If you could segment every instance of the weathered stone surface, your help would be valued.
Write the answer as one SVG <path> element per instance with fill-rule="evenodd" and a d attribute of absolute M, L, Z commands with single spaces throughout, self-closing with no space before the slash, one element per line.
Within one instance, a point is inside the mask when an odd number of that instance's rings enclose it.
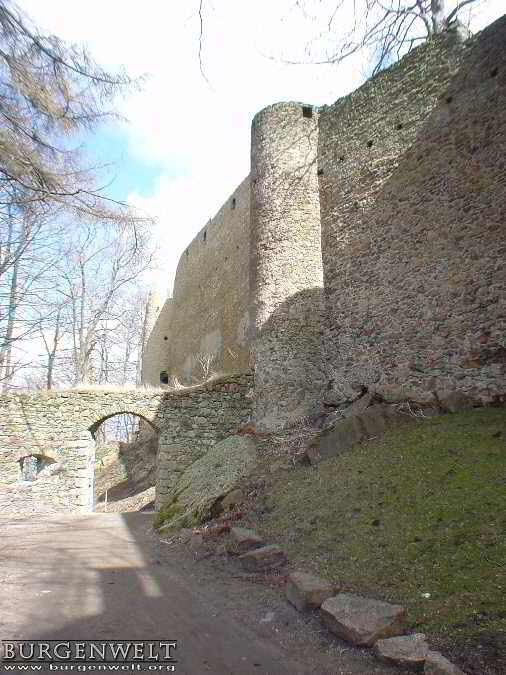
<path fill-rule="evenodd" d="M 405 631 L 406 615 L 405 609 L 401 606 L 346 593 L 342 593 L 334 597 L 328 599 L 321 605 L 322 619 L 331 631 L 339 637 L 356 645 L 372 646 L 378 639 L 400 635 Z"/>
<path fill-rule="evenodd" d="M 214 505 L 226 494 L 236 487 L 238 481 L 249 474 L 255 465 L 257 441 L 251 436 L 237 435 L 228 437 L 211 448 L 208 453 L 188 467 L 176 484 L 168 493 L 166 501 L 159 514 L 158 523 L 164 527 L 185 527 L 202 523 L 211 516 Z"/>
<path fill-rule="evenodd" d="M 334 595 L 338 589 L 331 583 L 317 576 L 301 572 L 293 572 L 289 575 L 285 589 L 287 599 L 301 612 L 319 608 L 324 601 Z"/>
<path fill-rule="evenodd" d="M 452 413 L 473 409 L 472 400 L 462 392 L 455 390 L 451 391 L 443 390 L 438 390 L 437 395 L 440 405 L 444 411 Z"/>
<path fill-rule="evenodd" d="M 242 555 L 238 558 L 243 568 L 247 571 L 254 572 L 258 572 L 279 567 L 287 563 L 287 555 L 282 548 L 277 545 L 269 545 L 263 547 L 254 549 Z"/>
<path fill-rule="evenodd" d="M 344 418 L 350 417 L 361 413 L 367 409 L 370 405 L 373 398 L 373 393 L 368 392 L 355 401 L 341 412 Z"/>
<path fill-rule="evenodd" d="M 439 652 L 429 651 L 426 656 L 424 668 L 423 672 L 427 675 L 465 675 L 464 671 L 453 664 L 441 654 Z"/>
<path fill-rule="evenodd" d="M 239 527 L 232 527 L 230 530 L 230 544 L 228 549 L 230 553 L 240 555 L 252 549 L 261 547 L 265 543 L 263 538 L 251 529 Z"/>
<path fill-rule="evenodd" d="M 432 406 L 432 393 L 446 381 L 475 400 L 490 401 L 505 394 L 504 339 L 504 204 L 506 200 L 506 180 L 503 163 L 506 152 L 506 17 L 502 17 L 463 45 L 452 31 L 422 45 L 356 90 L 320 110 L 318 151 L 322 251 L 325 286 L 324 354 L 334 389 L 339 390 L 349 384 L 372 387 L 386 380 L 392 388 L 384 400 L 397 401 L 410 400 Z"/>
<path fill-rule="evenodd" d="M 377 640 L 374 646 L 374 650 L 378 658 L 388 663 L 393 663 L 414 670 L 420 671 L 423 669 L 426 657 L 429 650 L 429 646 L 426 641 L 424 633 L 408 635 Z"/>
<path fill-rule="evenodd" d="M 343 419 L 339 419 L 330 427 L 326 427 L 309 446 L 306 453 L 311 463 L 316 463 L 323 459 L 337 455 L 348 450 L 361 441 L 368 438 L 381 436 L 388 427 L 397 423 L 402 419 L 393 407 L 383 404 L 376 404 L 365 408 L 360 412 Z"/>
<path fill-rule="evenodd" d="M 334 456 L 351 448 L 364 437 L 364 430 L 357 416 L 346 419 L 338 420 L 333 427 L 322 432 L 322 434 L 313 441 L 307 450 L 307 455 L 312 463 L 328 457 Z"/>
<path fill-rule="evenodd" d="M 234 507 L 244 502 L 244 493 L 239 489 L 234 489 L 227 494 L 221 501 L 221 508 L 225 511 L 229 510 Z"/>

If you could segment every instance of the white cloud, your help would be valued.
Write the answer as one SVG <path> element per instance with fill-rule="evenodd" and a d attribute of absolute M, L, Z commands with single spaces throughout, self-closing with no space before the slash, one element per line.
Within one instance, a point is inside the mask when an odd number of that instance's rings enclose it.
<path fill-rule="evenodd" d="M 150 74 L 144 89 L 119 102 L 120 109 L 129 118 L 128 133 L 131 154 L 161 166 L 161 173 L 149 198 L 131 194 L 129 200 L 159 218 L 158 233 L 161 245 L 160 270 L 150 277 L 162 289 L 172 280 L 179 256 L 189 242 L 249 171 L 249 142 L 251 117 L 262 107 L 278 100 L 298 100 L 319 104 L 332 101 L 359 85 L 363 75 L 358 60 L 337 68 L 332 66 L 288 66 L 264 56 L 303 58 L 308 39 L 320 29 L 317 23 L 294 10 L 293 0 L 257 0 L 253 1 L 221 0 L 205 2 L 203 52 L 202 59 L 209 85 L 199 72 L 199 22 L 196 1 L 150 0 L 140 4 L 123 0 L 89 0 L 69 5 L 68 0 L 20 0 L 20 4 L 38 25 L 69 41 L 86 42 L 97 61 L 113 70 L 123 64 L 131 75 Z M 472 28 L 479 29 L 504 11 L 504 0 L 483 1 Z M 323 0 L 313 5 L 321 13 L 323 6 L 332 7 L 336 0 Z"/>

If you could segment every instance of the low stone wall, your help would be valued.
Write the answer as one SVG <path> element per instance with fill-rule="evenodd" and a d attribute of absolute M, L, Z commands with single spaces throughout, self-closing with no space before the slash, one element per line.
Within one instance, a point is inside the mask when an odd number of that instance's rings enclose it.
<path fill-rule="evenodd" d="M 103 391 L 79 390 L 0 396 L 0 512 L 18 514 L 77 511 L 83 513 L 94 509 L 94 483 L 95 449 L 93 433 L 106 418 L 123 413 L 135 414 L 151 425 L 159 434 L 156 492 L 158 504 L 187 466 L 200 457 L 218 441 L 236 432 L 251 416 L 251 374 L 237 374 L 214 380 L 200 386 L 176 391 Z"/>

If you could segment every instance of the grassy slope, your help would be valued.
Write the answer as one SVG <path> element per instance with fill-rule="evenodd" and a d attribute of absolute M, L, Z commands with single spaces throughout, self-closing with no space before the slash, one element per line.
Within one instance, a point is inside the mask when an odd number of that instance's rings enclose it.
<path fill-rule="evenodd" d="M 342 589 L 402 603 L 407 606 L 412 628 L 434 636 L 436 644 L 479 649 L 487 642 L 487 653 L 495 663 L 506 629 L 506 411 L 502 409 L 484 409 L 424 420 L 392 430 L 382 440 L 370 441 L 341 456 L 324 462 L 314 469 L 302 467 L 267 478 L 267 510 L 255 525 L 271 539 L 283 542 L 296 567 L 317 571 L 342 583 Z"/>

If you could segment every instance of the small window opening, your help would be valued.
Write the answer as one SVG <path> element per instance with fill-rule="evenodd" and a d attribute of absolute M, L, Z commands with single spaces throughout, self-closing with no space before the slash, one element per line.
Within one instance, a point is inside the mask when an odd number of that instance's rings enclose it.
<path fill-rule="evenodd" d="M 497 76 L 498 72 L 498 67 L 495 67 L 491 70 L 490 75 L 492 78 Z"/>
<path fill-rule="evenodd" d="M 317 175 L 320 176 L 322 176 L 324 174 L 324 170 L 321 168 L 320 167 L 317 171 Z"/>
<path fill-rule="evenodd" d="M 233 211 L 236 207 L 236 199 L 234 196 L 231 201 L 231 208 Z"/>
<path fill-rule="evenodd" d="M 313 108 L 310 106 L 302 106 L 302 114 L 304 118 L 312 118 L 313 116 Z"/>
<path fill-rule="evenodd" d="M 373 146 L 373 141 L 371 140 L 370 139 L 367 143 L 367 147 L 370 148 Z"/>
<path fill-rule="evenodd" d="M 340 162 L 344 162 L 345 158 L 342 154 L 340 157 L 339 155 L 339 160 Z"/>
<path fill-rule="evenodd" d="M 169 377 L 167 371 L 164 371 L 160 372 L 160 383 L 163 384 L 168 384 L 169 382 Z"/>
<path fill-rule="evenodd" d="M 36 480 L 43 469 L 55 463 L 54 459 L 40 455 L 30 455 L 20 459 L 19 462 L 20 466 L 21 480 L 32 482 Z"/>
<path fill-rule="evenodd" d="M 398 130 L 399 130 L 403 129 L 403 124 L 401 123 L 397 123 L 396 128 Z"/>
<path fill-rule="evenodd" d="M 203 233 L 203 241 L 206 242 L 207 237 L 207 233 L 205 230 Z"/>
<path fill-rule="evenodd" d="M 447 98 L 446 96 L 446 100 L 445 98 L 447 104 L 451 103 L 453 101 L 453 97 L 452 96 L 448 96 Z"/>
<path fill-rule="evenodd" d="M 22 480 L 27 481 L 33 481 L 37 479 L 37 475 L 40 471 L 40 463 L 39 459 L 35 456 L 28 456 L 20 459 L 21 470 L 21 474 Z"/>
<path fill-rule="evenodd" d="M 166 341 L 168 340 L 168 336 L 164 336 L 163 340 L 164 338 L 164 341 Z"/>

